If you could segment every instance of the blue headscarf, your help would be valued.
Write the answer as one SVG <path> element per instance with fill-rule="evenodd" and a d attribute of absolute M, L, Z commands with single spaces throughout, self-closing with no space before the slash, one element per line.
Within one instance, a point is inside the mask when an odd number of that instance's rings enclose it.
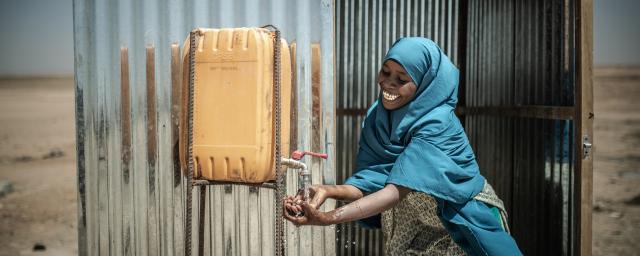
<path fill-rule="evenodd" d="M 392 60 L 400 64 L 406 71 L 417 86 L 416 93 L 412 101 L 400 108 L 392 111 L 386 110 L 379 99 L 371 106 L 364 121 L 359 146 L 356 173 L 345 182 L 359 188 L 367 195 L 383 188 L 388 182 L 428 194 L 440 199 L 455 203 L 462 204 L 470 200 L 482 190 L 485 181 L 481 175 L 472 150 L 462 127 L 454 112 L 457 101 L 458 81 L 459 72 L 450 60 L 433 41 L 423 38 L 404 38 L 397 41 L 388 52 L 383 61 Z"/>

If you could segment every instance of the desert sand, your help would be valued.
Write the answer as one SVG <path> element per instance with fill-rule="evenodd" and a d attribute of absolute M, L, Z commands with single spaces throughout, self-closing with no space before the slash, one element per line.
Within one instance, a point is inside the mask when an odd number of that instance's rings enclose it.
<path fill-rule="evenodd" d="M 77 255 L 76 191 L 74 96 L 72 77 L 62 79 L 5 79 L 0 81 L 0 181 L 7 180 L 13 184 L 13 191 L 0 199 L 0 255 Z M 44 245 L 44 251 L 33 251 L 35 244 Z"/>
<path fill-rule="evenodd" d="M 73 78 L 58 78 L 54 79 L 0 79 L 0 164 L 0 182 L 9 181 L 13 186 L 13 191 L 0 198 L 0 255 L 77 255 L 75 149 Z M 593 255 L 640 255 L 640 147 L 640 68 L 602 67 L 596 69 L 594 81 L 595 119 L 595 138 L 593 240 Z M 44 251 L 34 251 L 35 245 L 44 245 Z"/>
<path fill-rule="evenodd" d="M 640 255 L 640 79 L 640 67 L 635 68 L 615 67 L 600 67 L 595 69 L 594 80 L 594 101 L 595 119 L 594 130 L 595 134 L 594 143 L 595 150 L 594 167 L 594 184 L 593 193 L 594 201 L 593 224 L 593 255 Z"/>

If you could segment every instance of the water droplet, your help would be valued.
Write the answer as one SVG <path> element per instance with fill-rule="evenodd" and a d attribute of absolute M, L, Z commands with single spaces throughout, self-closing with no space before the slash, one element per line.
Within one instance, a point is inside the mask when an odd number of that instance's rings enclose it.
<path fill-rule="evenodd" d="M 354 245 L 357 243 L 355 241 L 351 243 Z"/>

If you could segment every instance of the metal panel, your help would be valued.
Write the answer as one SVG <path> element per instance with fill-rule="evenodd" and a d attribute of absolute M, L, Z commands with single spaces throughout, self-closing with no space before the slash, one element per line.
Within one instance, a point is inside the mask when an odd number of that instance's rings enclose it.
<path fill-rule="evenodd" d="M 576 82 L 576 50 L 579 46 L 574 39 L 576 35 L 575 20 L 579 20 L 574 10 L 580 1 L 568 0 L 500 0 L 480 1 L 468 1 L 465 48 L 466 58 L 464 65 L 464 101 L 458 113 L 465 116 L 465 127 L 482 171 L 504 201 L 510 216 L 511 232 L 525 255 L 566 255 L 583 254 L 575 239 L 583 234 L 577 230 L 580 213 L 576 208 L 586 209 L 581 200 L 589 198 L 590 183 L 586 183 L 578 176 L 587 174 L 576 164 L 581 161 L 575 144 L 580 132 L 578 125 L 583 122 L 580 109 L 576 108 L 576 88 L 581 88 Z M 576 184 L 587 184 L 589 188 L 578 189 Z"/>
<path fill-rule="evenodd" d="M 322 65 L 321 83 L 323 108 L 333 105 L 333 0 L 315 1 L 274 0 L 210 1 L 201 0 L 183 1 L 166 0 L 158 1 L 108 1 L 74 0 L 74 24 L 78 187 L 79 251 L 80 255 L 180 255 L 184 253 L 184 210 L 185 180 L 175 159 L 177 123 L 179 104 L 175 95 L 180 95 L 180 49 L 190 30 L 196 27 L 233 27 L 275 24 L 289 42 L 298 40 L 297 70 L 299 77 L 299 107 L 301 120 L 311 119 L 310 43 L 320 41 Z M 208 217 L 201 223 L 194 223 L 193 241 L 197 241 L 197 225 L 204 225 L 205 238 L 204 251 L 208 255 L 236 254 L 240 255 L 273 254 L 274 192 L 267 189 L 254 190 L 243 186 L 208 186 L 204 192 L 207 197 L 204 210 Z M 313 249 L 318 255 L 334 251 L 334 231 L 329 228 L 317 228 L 311 233 L 303 229 L 300 240 L 288 240 L 289 251 L 305 254 Z M 334 153 L 333 108 L 323 114 L 322 150 Z M 313 170 L 313 175 L 331 183 L 335 180 L 334 162 L 328 162 L 320 169 Z M 311 128 L 302 121 L 299 138 L 307 138 Z M 201 193 L 194 188 L 194 213 L 200 212 L 197 208 Z M 302 146 L 310 146 L 308 141 L 303 141 Z M 323 239 L 317 239 L 317 231 Z M 193 242 L 193 250 L 199 245 Z"/>
<path fill-rule="evenodd" d="M 429 37 L 439 44 L 452 60 L 457 62 L 459 0 L 431 0 L 427 1 L 411 0 L 348 0 L 336 2 L 335 10 L 336 20 L 336 62 L 337 96 L 336 100 L 337 153 L 337 171 L 336 182 L 340 183 L 353 174 L 361 125 L 366 110 L 378 96 L 379 91 L 376 81 L 377 73 L 381 65 L 381 61 L 388 48 L 400 37 L 413 36 Z M 354 223 L 347 223 L 336 226 L 336 254 L 341 255 L 382 255 L 382 235 L 380 231 L 362 229 Z"/>

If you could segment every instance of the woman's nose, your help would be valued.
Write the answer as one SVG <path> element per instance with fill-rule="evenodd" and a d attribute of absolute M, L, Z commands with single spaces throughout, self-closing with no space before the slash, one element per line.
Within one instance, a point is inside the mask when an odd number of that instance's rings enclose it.
<path fill-rule="evenodd" d="M 383 88 L 388 89 L 394 88 L 395 86 L 395 84 L 387 80 L 384 80 L 380 82 L 380 84 Z"/>

